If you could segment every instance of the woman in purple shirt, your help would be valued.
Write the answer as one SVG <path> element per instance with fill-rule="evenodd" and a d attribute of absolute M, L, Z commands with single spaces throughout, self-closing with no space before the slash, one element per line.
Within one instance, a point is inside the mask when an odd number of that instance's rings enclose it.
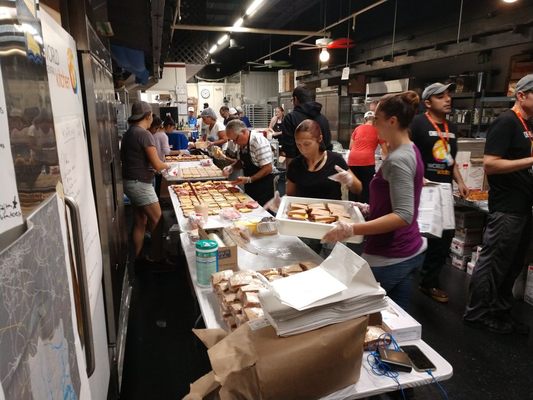
<path fill-rule="evenodd" d="M 366 235 L 366 241 L 363 256 L 370 266 L 375 276 L 390 297 L 404 309 L 408 310 L 414 273 L 422 264 L 427 243 L 420 234 L 417 221 L 421 190 L 423 185 L 424 165 L 419 152 L 415 145 L 410 141 L 408 128 L 414 116 L 419 103 L 418 95 L 412 91 L 383 97 L 379 103 L 376 111 L 375 124 L 381 139 L 387 142 L 390 153 L 370 183 L 370 204 L 367 222 L 353 224 L 339 223 L 323 237 L 323 241 L 330 242 L 343 240 L 353 235 Z"/>

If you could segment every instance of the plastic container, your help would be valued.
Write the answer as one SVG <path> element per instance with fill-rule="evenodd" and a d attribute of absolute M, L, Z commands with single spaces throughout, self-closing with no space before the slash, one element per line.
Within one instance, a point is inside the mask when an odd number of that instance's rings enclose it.
<path fill-rule="evenodd" d="M 283 196 L 276 217 L 278 224 L 278 230 L 280 234 L 310 238 L 321 239 L 334 225 L 308 221 L 301 221 L 288 218 L 287 213 L 287 209 L 291 203 L 309 204 L 312 203 L 329 203 L 342 205 L 345 209 L 353 223 L 360 223 L 365 221 L 360 211 L 357 207 L 353 206 L 351 202 L 347 201 L 323 199 Z M 344 242 L 353 243 L 362 243 L 364 238 L 361 234 L 349 238 Z"/>
<path fill-rule="evenodd" d="M 196 251 L 196 269 L 197 285 L 204 287 L 209 287 L 212 274 L 218 271 L 218 245 L 216 241 L 210 240 L 198 240 L 195 245 Z"/>

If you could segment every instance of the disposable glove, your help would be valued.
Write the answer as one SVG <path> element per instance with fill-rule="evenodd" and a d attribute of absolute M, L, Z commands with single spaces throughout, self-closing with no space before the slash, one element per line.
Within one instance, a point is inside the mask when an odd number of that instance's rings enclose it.
<path fill-rule="evenodd" d="M 347 186 L 351 186 L 355 177 L 352 174 L 349 170 L 344 170 L 340 167 L 336 165 L 335 166 L 335 170 L 339 173 L 329 176 L 328 178 L 334 181 L 338 182 Z"/>
<path fill-rule="evenodd" d="M 365 203 L 356 202 L 352 202 L 352 206 L 353 205 L 358 208 L 365 219 L 369 217 L 370 213 L 370 208 L 369 204 Z"/>
<path fill-rule="evenodd" d="M 233 168 L 230 164 L 230 166 L 227 166 L 223 168 L 223 172 L 222 170 L 224 176 L 227 177 L 233 172 Z"/>
<path fill-rule="evenodd" d="M 264 206 L 265 209 L 270 210 L 276 213 L 277 213 L 278 210 L 281 203 L 281 199 L 280 196 L 279 191 L 276 191 L 273 198 L 266 202 Z"/>
<path fill-rule="evenodd" d="M 349 238 L 354 235 L 353 230 L 353 224 L 348 223 L 340 221 L 338 221 L 333 224 L 332 230 L 331 228 L 321 240 L 322 243 L 330 243 L 334 242 L 343 241 Z"/>

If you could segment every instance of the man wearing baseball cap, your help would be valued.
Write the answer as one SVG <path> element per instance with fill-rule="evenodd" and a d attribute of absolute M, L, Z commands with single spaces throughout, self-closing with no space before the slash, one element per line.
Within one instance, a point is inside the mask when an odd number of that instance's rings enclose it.
<path fill-rule="evenodd" d="M 189 128 L 194 129 L 197 127 L 198 123 L 197 119 L 194 113 L 195 111 L 194 107 L 190 106 L 189 105 L 188 110 L 187 124 Z"/>
<path fill-rule="evenodd" d="M 533 129 L 530 120 L 533 116 L 533 73 L 519 80 L 516 86 L 514 106 L 498 116 L 488 129 L 483 163 L 489 182 L 489 213 L 483 237 L 482 250 L 470 282 L 469 297 L 464 317 L 466 323 L 501 334 L 514 332 L 528 335 L 530 327 L 512 318 L 510 311 L 514 302 L 512 288 L 515 280 L 526 264 L 526 253 L 531 240 L 533 196 Z"/>
<path fill-rule="evenodd" d="M 426 113 L 415 116 L 410 127 L 412 140 L 418 148 L 424 161 L 424 177 L 431 181 L 452 184 L 453 179 L 457 182 L 460 195 L 465 198 L 468 194 L 468 190 L 462 178 L 455 160 L 457 148 L 456 126 L 446 120 L 446 115 L 451 112 L 451 101 L 450 90 L 454 84 L 444 84 L 437 82 L 426 87 L 422 94 L 421 99 L 426 109 Z M 441 238 L 429 238 L 424 263 L 420 272 L 421 278 L 419 287 L 422 292 L 438 302 L 444 303 L 448 302 L 448 295 L 440 286 L 439 276 L 446 259 L 455 230 L 444 230 Z"/>

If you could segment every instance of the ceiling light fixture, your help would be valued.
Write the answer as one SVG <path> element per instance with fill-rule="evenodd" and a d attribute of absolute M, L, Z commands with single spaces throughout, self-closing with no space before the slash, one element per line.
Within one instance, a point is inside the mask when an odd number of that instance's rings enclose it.
<path fill-rule="evenodd" d="M 215 51 L 216 53 L 216 51 L 218 47 L 215 43 L 209 50 L 209 54 L 213 54 Z"/>
<path fill-rule="evenodd" d="M 324 63 L 328 61 L 329 61 L 330 55 L 326 48 L 323 48 L 321 52 L 320 53 L 319 57 L 320 61 Z"/>
<path fill-rule="evenodd" d="M 517 1 L 518 0 L 503 0 L 503 2 L 508 3 L 513 3 Z"/>
<path fill-rule="evenodd" d="M 217 44 L 220 45 L 221 45 L 228 40 L 229 36 L 230 35 L 226 34 L 224 35 L 218 39 Z"/>
<path fill-rule="evenodd" d="M 257 10 L 262 4 L 264 0 L 254 0 L 251 4 L 246 10 L 245 14 L 246 16 L 250 16 L 257 11 Z"/>
<path fill-rule="evenodd" d="M 244 21 L 242 17 L 238 19 L 233 25 L 233 27 L 237 27 L 235 28 L 241 27 Z"/>

